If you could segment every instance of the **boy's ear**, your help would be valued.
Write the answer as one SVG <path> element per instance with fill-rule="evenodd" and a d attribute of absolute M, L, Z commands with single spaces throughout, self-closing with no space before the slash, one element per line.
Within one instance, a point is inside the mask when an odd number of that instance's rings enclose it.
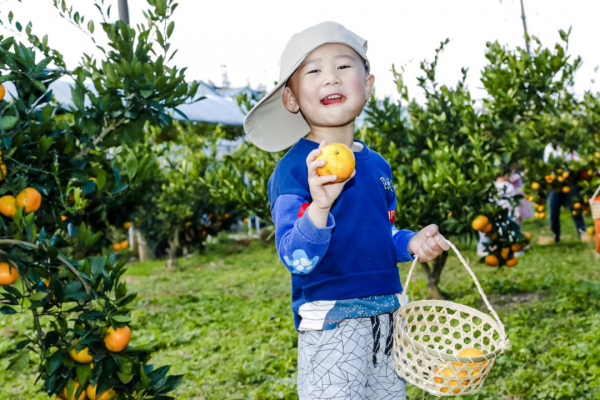
<path fill-rule="evenodd" d="M 370 74 L 366 76 L 365 95 L 365 101 L 368 101 L 370 97 L 372 91 L 373 85 L 374 87 L 375 76 L 371 74 Z"/>
<path fill-rule="evenodd" d="M 298 103 L 297 103 L 296 99 L 291 90 L 288 86 L 284 88 L 283 97 L 283 103 L 287 110 L 293 113 L 297 113 L 298 112 L 300 108 Z"/>

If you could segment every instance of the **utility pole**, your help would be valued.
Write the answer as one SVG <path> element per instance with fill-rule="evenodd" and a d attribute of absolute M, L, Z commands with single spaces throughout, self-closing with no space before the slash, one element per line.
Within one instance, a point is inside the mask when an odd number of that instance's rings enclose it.
<path fill-rule="evenodd" d="M 129 25 L 128 1 L 126 0 L 118 0 L 119 14 L 121 20 L 127 25 Z"/>
<path fill-rule="evenodd" d="M 528 54 L 531 55 L 530 51 L 529 40 L 529 35 L 527 30 L 526 19 L 525 13 L 523 0 L 520 0 L 521 6 L 521 10 L 522 14 L 521 16 L 523 24 L 524 29 L 524 33 L 526 48 Z"/>

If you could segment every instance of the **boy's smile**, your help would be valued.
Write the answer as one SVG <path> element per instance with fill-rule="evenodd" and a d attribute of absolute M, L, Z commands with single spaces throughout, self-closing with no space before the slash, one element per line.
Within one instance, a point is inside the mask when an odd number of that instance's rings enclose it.
<path fill-rule="evenodd" d="M 325 105 L 339 104 L 342 103 L 348 99 L 344 96 L 340 94 L 332 94 L 321 100 L 321 103 Z"/>

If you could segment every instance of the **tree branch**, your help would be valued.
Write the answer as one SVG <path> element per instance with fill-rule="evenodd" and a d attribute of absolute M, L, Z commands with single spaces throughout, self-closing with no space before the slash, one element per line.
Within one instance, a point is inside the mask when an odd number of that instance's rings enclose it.
<path fill-rule="evenodd" d="M 45 352 L 45 347 L 43 343 L 44 334 L 42 330 L 39 318 L 39 314 L 38 314 L 36 309 L 32 309 L 32 313 L 34 318 L 34 324 L 38 333 L 39 343 L 42 352 Z M 26 276 L 22 276 L 22 279 L 29 292 L 32 292 L 31 284 L 29 280 Z M 18 266 L 11 260 L 6 260 L 11 264 L 12 264 L 14 268 L 18 270 Z M 0 249 L 0 254 L 6 254 L 6 252 Z"/>
<path fill-rule="evenodd" d="M 87 294 L 93 294 L 89 286 L 79 273 L 79 271 L 67 260 L 63 256 L 59 255 L 57 258 L 71 271 L 82 284 Z M 17 240 L 9 239 L 0 239 L 0 245 L 23 245 L 30 248 L 38 250 L 38 245 L 27 242 Z"/>
<path fill-rule="evenodd" d="M 123 119 L 118 120 L 116 124 L 108 127 L 101 132 L 99 136 L 94 139 L 93 144 L 95 146 L 99 144 L 108 134 L 124 124 L 128 120 L 125 118 L 121 118 Z M 86 156 L 90 152 L 92 148 L 88 147 L 79 152 L 74 158 L 78 159 Z"/>

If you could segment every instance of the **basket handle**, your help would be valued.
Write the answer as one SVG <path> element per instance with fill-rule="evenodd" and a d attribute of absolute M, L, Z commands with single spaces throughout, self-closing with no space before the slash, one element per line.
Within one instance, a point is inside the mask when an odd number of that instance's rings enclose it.
<path fill-rule="evenodd" d="M 503 340 L 506 340 L 505 328 L 497 314 L 492 306 L 489 302 L 480 284 L 475 275 L 463 257 L 455 246 L 448 240 L 444 238 L 444 239 L 454 251 L 459 259 L 467 270 L 473 279 L 477 287 L 479 292 L 483 299 L 487 307 L 495 319 L 498 323 L 501 331 L 500 334 Z M 414 268 L 418 260 L 418 256 L 416 254 L 408 274 L 407 279 L 403 288 L 402 296 L 406 295 Z"/>
<path fill-rule="evenodd" d="M 596 197 L 600 192 L 600 184 L 592 196 L 589 200 L 589 201 L 590 206 Z"/>

